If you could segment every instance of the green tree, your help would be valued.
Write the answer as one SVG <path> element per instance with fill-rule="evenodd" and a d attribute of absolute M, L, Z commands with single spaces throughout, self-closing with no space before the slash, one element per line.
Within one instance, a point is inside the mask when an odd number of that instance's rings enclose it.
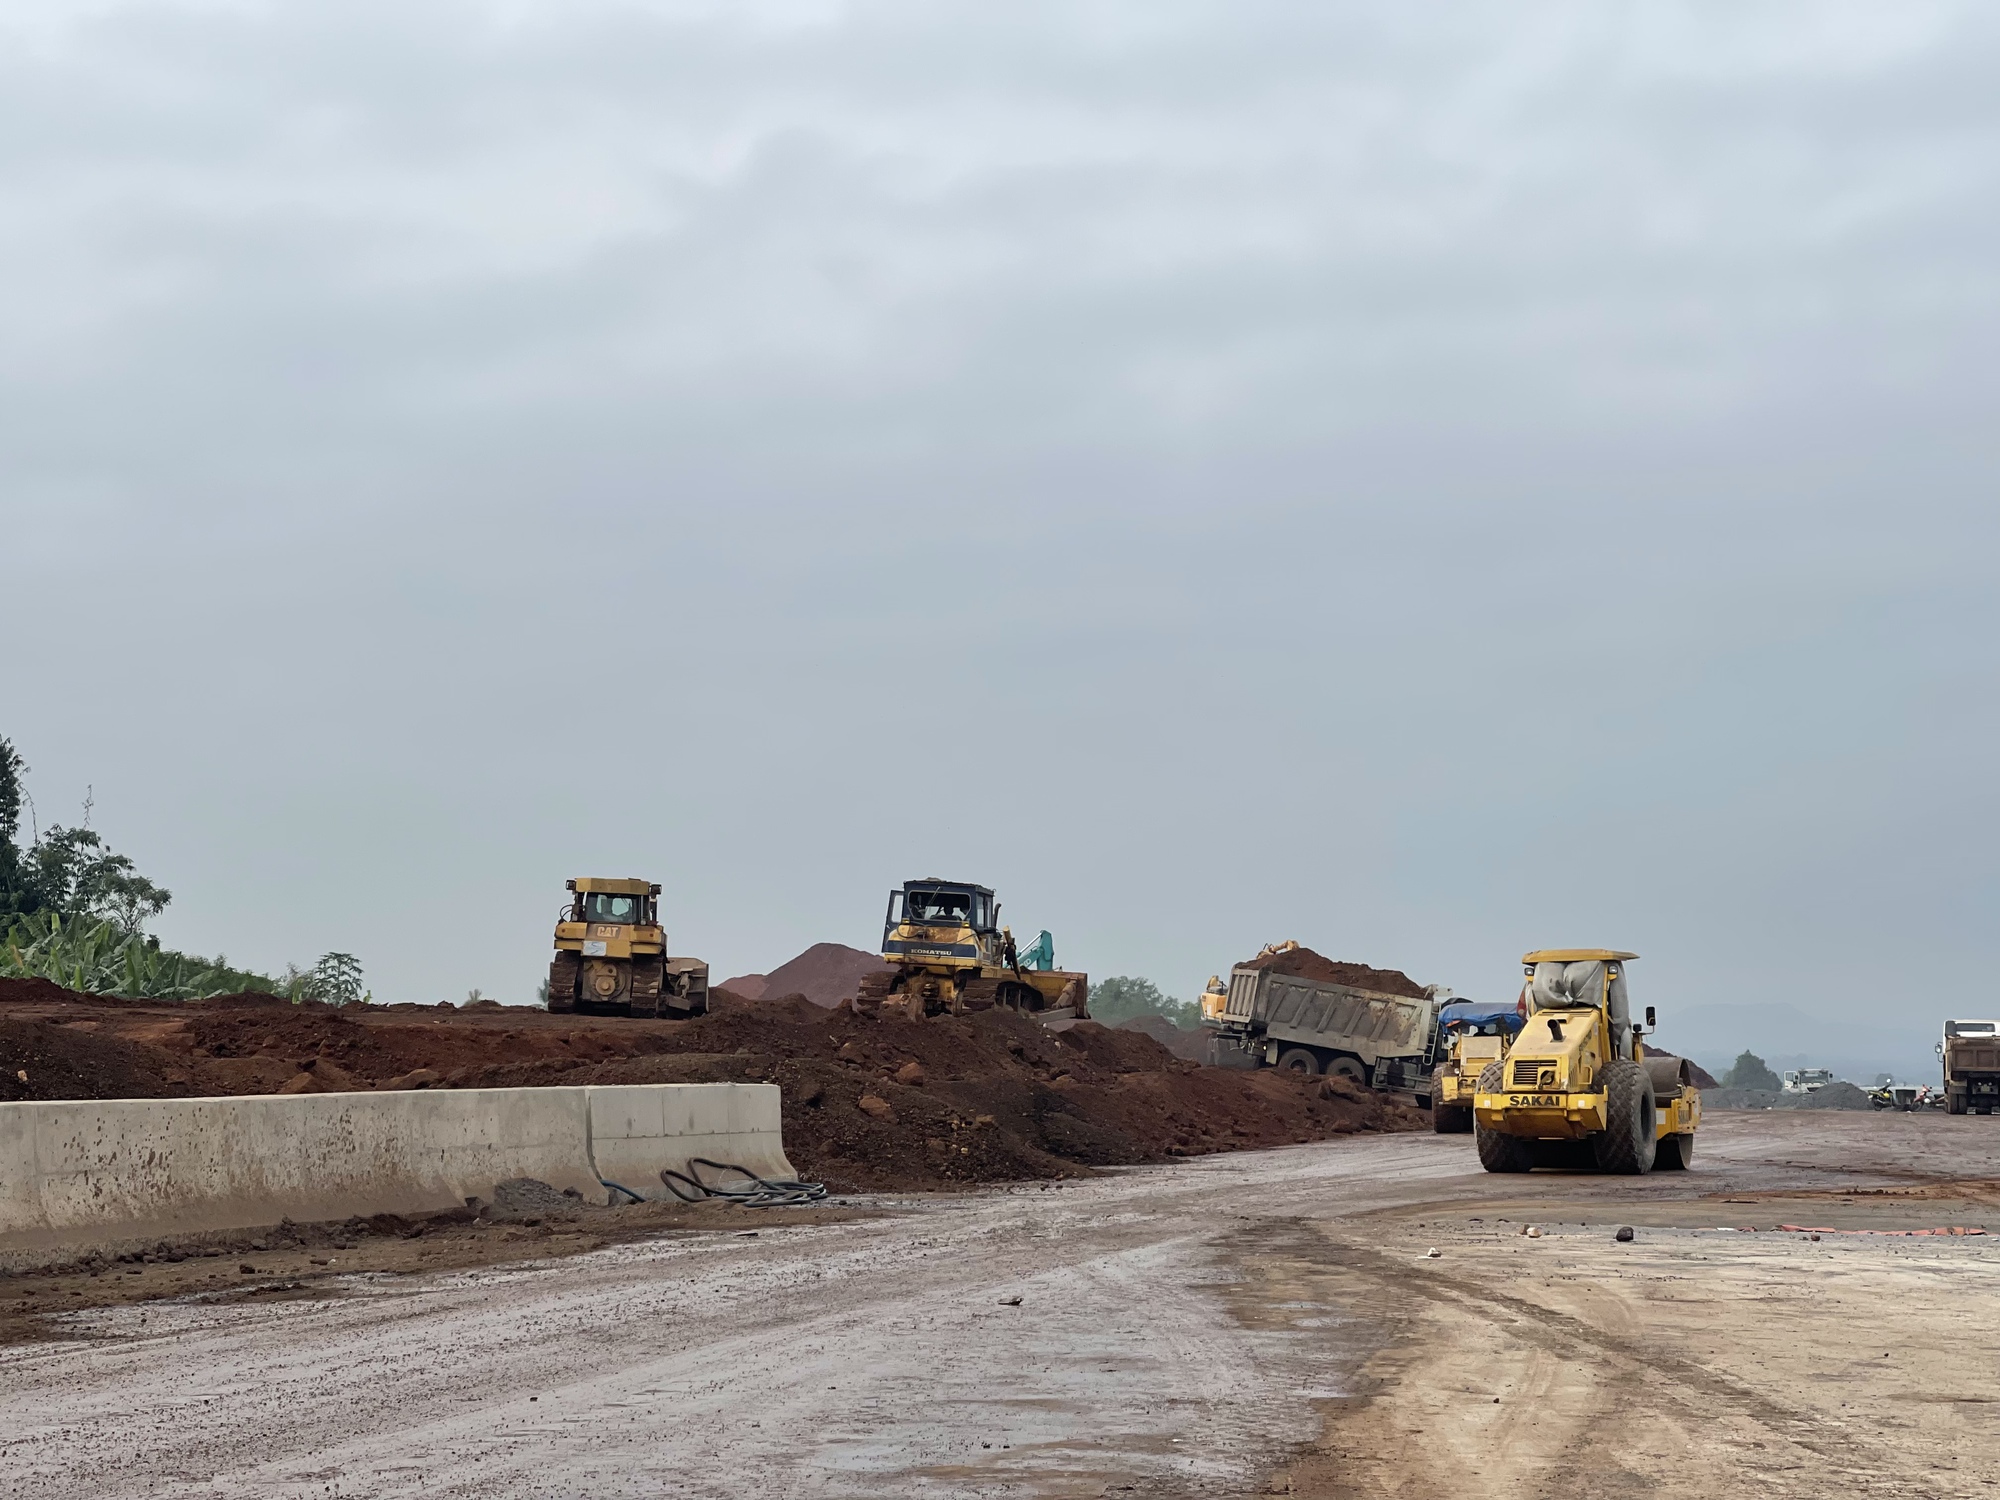
<path fill-rule="evenodd" d="M 1722 1080 L 1725 1087 L 1777 1091 L 1781 1086 L 1781 1080 L 1760 1057 L 1746 1049 L 1738 1057 Z"/>
<path fill-rule="evenodd" d="M 336 1006 L 358 1003 L 363 997 L 363 969 L 358 959 L 350 954 L 334 952 L 323 955 L 310 972 L 305 987 L 306 997 Z"/>
<path fill-rule="evenodd" d="M 71 919 L 94 918 L 111 921 L 127 932 L 139 932 L 148 918 L 158 915 L 171 901 L 171 893 L 138 874 L 131 858 L 113 852 L 98 833 L 86 827 L 68 828 L 56 826 L 30 848 L 26 862 L 29 882 L 41 910 L 51 910 Z"/>
<path fill-rule="evenodd" d="M 27 796 L 23 780 L 28 768 L 11 741 L 0 737 L 0 921 L 49 912 L 69 921 L 109 921 L 128 934 L 140 932 L 146 920 L 159 914 L 171 900 L 171 893 L 140 875 L 130 858 L 114 853 L 99 834 L 88 827 L 52 827 L 23 850 L 19 845 L 20 815 Z"/>
<path fill-rule="evenodd" d="M 1192 1028 L 1200 1022 L 1198 1004 L 1167 997 L 1152 981 L 1143 978 L 1118 976 L 1102 980 L 1090 989 L 1088 1004 L 1092 1018 L 1109 1025 L 1141 1015 L 1160 1015 L 1182 1028 Z"/>
<path fill-rule="evenodd" d="M 27 769 L 10 740 L 0 736 L 0 925 L 13 916 L 30 914 L 38 908 L 21 862 L 17 841 L 24 794 L 22 779 Z"/>

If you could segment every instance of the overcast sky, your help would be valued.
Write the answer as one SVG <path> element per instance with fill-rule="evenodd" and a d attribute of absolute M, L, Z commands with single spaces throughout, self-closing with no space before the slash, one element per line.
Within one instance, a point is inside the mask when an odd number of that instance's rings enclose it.
<path fill-rule="evenodd" d="M 1993 1014 L 2000 424 L 2000 15 L 1977 4 L 1132 4 L 80 3 L 0 3 L 0 600 L 10 661 L 0 727 L 28 758 L 40 820 L 72 821 L 88 784 L 99 829 L 175 893 L 163 939 L 266 969 L 351 950 L 380 999 L 532 998 L 566 876 L 633 873 L 662 881 L 673 944 L 726 974 L 769 967 L 823 938 L 871 947 L 890 884 L 932 873 L 995 885 L 1017 932 L 1051 928 L 1066 966 L 1149 976 L 1179 995 L 1276 938 L 1503 999 L 1532 945 L 1632 947 L 1635 1004 L 1791 1003 L 1848 1023 L 1897 1015 L 1928 1043 L 1943 1014 Z"/>

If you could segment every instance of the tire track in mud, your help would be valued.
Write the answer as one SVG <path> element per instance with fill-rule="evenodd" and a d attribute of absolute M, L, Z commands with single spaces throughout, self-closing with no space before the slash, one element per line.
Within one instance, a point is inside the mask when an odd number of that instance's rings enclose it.
<path fill-rule="evenodd" d="M 1269 1306 L 1313 1300 L 1344 1308 L 1360 1326 L 1353 1337 L 1363 1353 L 1344 1392 L 1323 1403 L 1327 1424 L 1317 1443 L 1299 1451 L 1293 1467 L 1331 1468 L 1330 1482 L 1291 1483 L 1293 1492 L 1336 1497 L 1384 1494 L 1380 1475 L 1343 1474 L 1343 1457 L 1357 1469 L 1382 1466 L 1384 1458 L 1342 1453 L 1342 1433 L 1374 1403 L 1395 1398 L 1398 1382 L 1373 1368 L 1391 1351 L 1422 1360 L 1423 1326 L 1433 1317 L 1476 1322 L 1501 1344 L 1526 1345 L 1548 1360 L 1529 1362 L 1547 1396 L 1549 1367 L 1583 1366 L 1589 1373 L 1583 1400 L 1590 1413 L 1567 1412 L 1579 1430 L 1535 1470 L 1533 1494 L 1566 1496 L 1594 1493 L 1616 1477 L 1651 1488 L 1645 1476 L 1622 1469 L 1607 1452 L 1599 1421 L 1670 1409 L 1692 1431 L 1713 1428 L 1733 1414 L 1821 1463 L 1801 1493 L 1817 1495 L 1839 1480 L 1880 1480 L 1894 1476 L 1904 1460 L 1823 1416 L 1786 1404 L 1751 1384 L 1659 1347 L 1633 1347 L 1644 1336 L 1613 1333 L 1569 1313 L 1495 1287 L 1458 1285 L 1421 1266 L 1362 1243 L 1331 1221 L 1294 1218 L 1247 1224 L 1217 1248 L 1251 1272 L 1234 1290 L 1231 1309 L 1244 1321 L 1267 1319 Z M 1776 1476 L 1768 1471 L 1756 1481 L 1769 1492 Z M 1898 1486 L 1895 1493 L 1936 1493 Z M 1509 1405 L 1518 1410 L 1524 1398 L 1516 1393 Z"/>

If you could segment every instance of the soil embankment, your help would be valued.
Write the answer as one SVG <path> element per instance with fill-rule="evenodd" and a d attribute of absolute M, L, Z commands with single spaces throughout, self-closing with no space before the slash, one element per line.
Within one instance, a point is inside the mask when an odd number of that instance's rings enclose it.
<path fill-rule="evenodd" d="M 229 1095 L 434 1087 L 512 1087 L 763 1080 L 783 1087 L 787 1152 L 800 1171 L 843 1191 L 905 1190 L 1084 1175 L 1097 1168 L 1322 1139 L 1355 1132 L 1422 1128 L 1425 1116 L 1339 1081 L 1198 1067 L 1141 1033 L 1081 1022 L 1058 1034 L 1009 1011 L 913 1022 L 858 1015 L 846 1004 L 827 1011 L 797 995 L 753 1003 L 719 990 L 711 1015 L 684 1022 L 578 1017 L 493 1005 L 326 1008 L 252 994 L 175 1005 L 76 995 L 39 982 L 0 981 L 0 1099 Z"/>

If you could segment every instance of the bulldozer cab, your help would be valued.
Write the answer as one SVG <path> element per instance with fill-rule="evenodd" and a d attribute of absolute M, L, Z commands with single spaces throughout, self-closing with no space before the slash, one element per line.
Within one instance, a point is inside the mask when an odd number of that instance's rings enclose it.
<path fill-rule="evenodd" d="M 651 925 L 651 915 L 646 909 L 650 902 L 645 897 L 603 892 L 591 892 L 582 897 L 581 920 L 593 924 Z"/>
<path fill-rule="evenodd" d="M 937 880 L 912 881 L 890 894 L 885 924 L 885 953 L 899 927 L 940 928 L 963 927 L 981 935 L 997 933 L 999 907 L 990 888 Z"/>
<path fill-rule="evenodd" d="M 596 925 L 657 926 L 657 901 L 660 890 L 659 885 L 637 880 L 579 878 L 568 883 L 573 895 L 570 921 Z"/>

